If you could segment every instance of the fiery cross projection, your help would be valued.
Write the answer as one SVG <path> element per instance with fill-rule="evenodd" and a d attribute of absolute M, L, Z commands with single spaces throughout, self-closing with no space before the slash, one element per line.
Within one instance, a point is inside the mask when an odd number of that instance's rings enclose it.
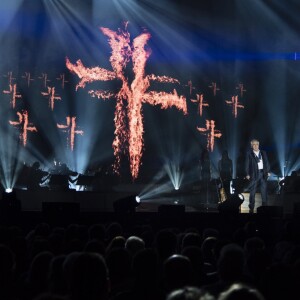
<path fill-rule="evenodd" d="M 32 80 L 33 81 L 35 80 L 31 77 L 31 73 L 27 72 L 25 72 L 25 74 L 21 77 L 26 80 L 28 88 L 29 86 L 30 88 L 30 84 Z"/>
<path fill-rule="evenodd" d="M 118 174 L 122 154 L 129 152 L 131 176 L 135 180 L 138 176 L 143 148 L 143 138 L 144 128 L 143 123 L 142 104 L 147 103 L 154 105 L 160 105 L 163 110 L 173 106 L 187 114 L 187 106 L 185 96 L 178 96 L 176 89 L 171 93 L 151 91 L 147 92 L 150 85 L 150 81 L 157 81 L 167 83 L 180 83 L 177 79 L 165 76 L 145 75 L 145 66 L 151 52 L 150 49 L 145 48 L 151 36 L 149 32 L 145 32 L 133 39 L 131 44 L 129 33 L 125 23 L 125 30 L 114 31 L 108 28 L 101 27 L 100 29 L 104 35 L 108 37 L 108 41 L 112 50 L 110 60 L 113 72 L 99 67 L 86 68 L 79 59 L 74 65 L 66 57 L 66 65 L 69 70 L 74 73 L 81 79 L 76 88 L 85 88 L 86 83 L 91 83 L 95 81 L 107 81 L 117 79 L 121 81 L 122 87 L 117 93 L 103 90 L 89 90 L 91 96 L 103 99 L 116 98 L 116 107 L 114 120 L 115 124 L 115 137 L 113 143 L 114 154 L 116 159 L 114 169 Z M 132 61 L 134 78 L 130 85 L 125 74 L 125 69 L 130 60 Z"/>
<path fill-rule="evenodd" d="M 192 92 L 195 88 L 193 85 L 192 80 L 189 80 L 187 84 L 187 85 L 189 88 L 190 96 L 192 93 Z"/>
<path fill-rule="evenodd" d="M 17 112 L 18 117 L 18 121 L 9 121 L 10 124 L 16 127 L 20 130 L 20 139 L 23 143 L 24 148 L 25 147 L 27 143 L 27 139 L 28 131 L 33 132 L 37 132 L 37 128 L 29 123 L 29 120 L 28 111 L 25 110 L 21 112 Z"/>
<path fill-rule="evenodd" d="M 66 118 L 66 124 L 57 124 L 57 126 L 59 129 L 63 129 L 63 132 L 66 132 L 68 135 L 67 139 L 68 143 L 68 147 L 69 146 L 72 152 L 74 149 L 75 134 L 79 134 L 82 135 L 85 133 L 81 130 L 76 130 L 76 117 L 72 117 L 68 116 Z"/>
<path fill-rule="evenodd" d="M 17 99 L 21 99 L 22 97 L 22 95 L 17 92 L 17 84 L 9 84 L 9 90 L 3 90 L 3 93 L 6 94 L 10 94 L 11 96 L 11 100 L 10 102 L 13 109 L 14 109 L 16 105 L 16 101 Z"/>
<path fill-rule="evenodd" d="M 5 76 L 8 80 L 8 84 L 11 85 L 12 85 L 12 81 L 16 79 L 16 78 L 13 77 L 13 72 L 11 71 L 6 74 L 8 75 L 3 75 L 4 78 Z"/>
<path fill-rule="evenodd" d="M 216 96 L 217 91 L 221 90 L 217 87 L 217 83 L 216 82 L 212 82 L 210 86 L 208 87 L 212 89 L 214 97 L 215 96 Z"/>
<path fill-rule="evenodd" d="M 215 121 L 213 120 L 206 120 L 206 128 L 201 128 L 197 127 L 197 130 L 206 135 L 207 135 L 207 149 L 212 152 L 214 148 L 214 144 L 215 138 L 220 138 L 222 135 L 222 133 L 218 130 L 215 129 Z"/>
<path fill-rule="evenodd" d="M 3 93 L 6 94 L 10 94 L 11 96 L 11 100 L 10 102 L 13 109 L 15 108 L 16 104 L 16 100 L 22 98 L 22 95 L 17 92 L 17 84 L 13 83 L 13 82 L 16 78 L 13 77 L 13 72 L 9 71 L 11 72 L 6 73 L 8 74 L 3 76 L 6 77 L 7 77 L 8 81 L 9 90 L 3 90 Z"/>
<path fill-rule="evenodd" d="M 191 99 L 191 101 L 195 103 L 199 103 L 198 107 L 199 109 L 199 115 L 202 116 L 203 110 L 203 106 L 207 107 L 210 105 L 206 102 L 204 102 L 204 99 L 203 94 L 196 94 L 197 99 Z"/>
<path fill-rule="evenodd" d="M 68 82 L 65 77 L 65 74 L 60 74 L 58 78 L 55 78 L 59 81 L 61 81 L 61 86 L 64 90 L 65 84 L 65 83 L 69 83 Z"/>
<path fill-rule="evenodd" d="M 51 81 L 48 79 L 48 74 L 44 73 L 42 73 L 40 77 L 37 77 L 42 80 L 43 86 L 46 88 L 48 84 L 47 83 Z"/>
<path fill-rule="evenodd" d="M 55 94 L 55 87 L 48 87 L 47 86 L 48 92 L 42 92 L 40 93 L 44 96 L 47 96 L 49 101 L 49 106 L 53 112 L 54 109 L 54 106 L 55 100 L 61 100 L 61 97 Z"/>
<path fill-rule="evenodd" d="M 232 97 L 231 101 L 227 100 L 225 101 L 227 104 L 232 106 L 232 114 L 233 114 L 235 118 L 237 118 L 238 108 L 244 108 L 244 105 L 242 105 L 239 103 L 239 99 L 238 96 L 232 96 Z"/>
<path fill-rule="evenodd" d="M 238 90 L 240 94 L 240 95 L 242 98 L 245 91 L 246 93 L 246 90 L 244 88 L 244 84 L 243 83 L 239 83 L 237 87 L 236 86 L 236 90 Z"/>

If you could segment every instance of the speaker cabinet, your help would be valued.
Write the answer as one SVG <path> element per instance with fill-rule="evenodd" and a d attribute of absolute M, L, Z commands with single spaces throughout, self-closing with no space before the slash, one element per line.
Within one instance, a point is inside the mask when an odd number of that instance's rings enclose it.
<path fill-rule="evenodd" d="M 185 205 L 171 205 L 163 204 L 158 207 L 158 212 L 162 214 L 168 215 L 172 215 L 183 214 L 185 211 Z"/>
<path fill-rule="evenodd" d="M 283 207 L 281 206 L 261 206 L 257 208 L 257 214 L 265 215 L 269 216 L 278 217 L 282 217 L 283 215 Z"/>
<path fill-rule="evenodd" d="M 80 211 L 80 203 L 76 202 L 43 202 L 42 205 L 42 210 L 43 214 L 47 215 L 56 216 L 54 215 L 61 216 L 70 216 L 79 215 Z"/>

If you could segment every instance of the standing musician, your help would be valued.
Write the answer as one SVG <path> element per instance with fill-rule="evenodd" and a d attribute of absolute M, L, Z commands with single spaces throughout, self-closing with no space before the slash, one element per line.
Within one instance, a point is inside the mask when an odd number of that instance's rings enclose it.
<path fill-rule="evenodd" d="M 228 198 L 230 195 L 230 185 L 232 178 L 233 168 L 233 164 L 231 159 L 229 158 L 227 150 L 224 150 L 222 153 L 222 157 L 219 161 L 218 163 L 218 167 L 220 175 L 220 179 L 226 195 L 227 195 Z"/>
<path fill-rule="evenodd" d="M 259 149 L 259 141 L 256 139 L 252 139 L 250 143 L 251 143 L 251 150 L 247 152 L 245 163 L 245 167 L 246 179 L 250 181 L 249 188 L 249 212 L 253 213 L 255 205 L 255 196 L 256 190 L 258 185 L 260 185 L 260 190 L 262 201 L 262 205 L 267 205 L 267 180 L 270 175 L 270 167 L 266 152 Z"/>

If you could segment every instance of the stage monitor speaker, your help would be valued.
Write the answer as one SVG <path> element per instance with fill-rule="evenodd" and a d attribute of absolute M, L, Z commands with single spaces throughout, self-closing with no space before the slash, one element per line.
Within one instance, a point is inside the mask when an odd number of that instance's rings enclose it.
<path fill-rule="evenodd" d="M 185 213 L 185 205 L 173 205 L 163 204 L 158 206 L 158 212 L 163 214 L 170 215 L 176 215 Z"/>
<path fill-rule="evenodd" d="M 265 215 L 273 217 L 282 217 L 283 215 L 283 207 L 281 206 L 261 206 L 257 208 L 257 214 Z"/>
<path fill-rule="evenodd" d="M 62 215 L 66 217 L 71 216 L 78 216 L 80 212 L 80 203 L 78 202 L 43 202 L 42 205 L 42 213 L 48 216 L 50 215 L 53 216 L 62 216 Z"/>

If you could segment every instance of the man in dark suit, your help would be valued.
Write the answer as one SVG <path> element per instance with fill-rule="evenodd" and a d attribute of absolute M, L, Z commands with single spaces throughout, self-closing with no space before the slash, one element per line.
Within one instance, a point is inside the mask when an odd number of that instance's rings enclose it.
<path fill-rule="evenodd" d="M 267 179 L 270 174 L 270 167 L 266 152 L 259 149 L 259 141 L 254 138 L 251 142 L 251 150 L 247 153 L 245 163 L 245 167 L 246 179 L 250 180 L 249 189 L 249 212 L 253 214 L 255 203 L 255 196 L 256 190 L 258 185 L 260 185 L 260 190 L 262 201 L 262 205 L 267 205 Z"/>

